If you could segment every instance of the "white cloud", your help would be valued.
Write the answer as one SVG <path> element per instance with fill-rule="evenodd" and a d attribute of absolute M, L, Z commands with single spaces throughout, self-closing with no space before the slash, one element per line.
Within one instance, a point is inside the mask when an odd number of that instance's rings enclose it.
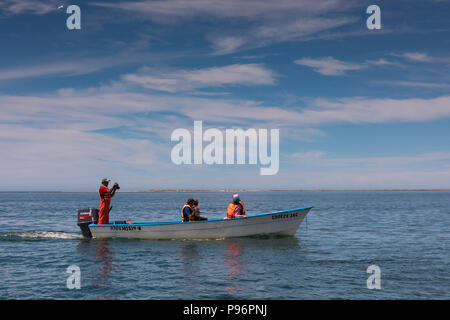
<path fill-rule="evenodd" d="M 0 81 L 5 80 L 9 80 L 29 78 L 34 78 L 46 76 L 74 76 L 92 73 L 105 69 L 117 66 L 122 66 L 126 64 L 131 64 L 137 61 L 139 58 L 135 56 L 126 55 L 127 59 L 124 59 L 125 55 L 123 54 L 117 54 L 119 55 L 97 58 L 83 58 L 51 62 L 42 62 L 39 64 L 16 67 L 5 69 L 0 69 Z"/>
<path fill-rule="evenodd" d="M 327 18 L 320 16 L 315 17 L 313 16 L 305 16 L 300 19 L 288 19 L 285 21 L 274 21 L 268 24 L 263 24 L 254 30 L 253 31 L 255 39 L 259 39 L 263 41 L 279 42 L 293 40 L 307 40 L 324 31 L 329 31 L 344 25 L 347 25 L 355 21 L 354 19 L 349 17 L 331 18 Z"/>
<path fill-rule="evenodd" d="M 316 72 L 325 75 L 333 76 L 346 74 L 347 71 L 359 70 L 378 67 L 378 68 L 385 67 L 393 67 L 401 69 L 410 69 L 410 66 L 402 62 L 389 60 L 385 58 L 381 58 L 373 60 L 368 60 L 361 62 L 348 62 L 336 59 L 330 56 L 328 57 L 313 58 L 309 57 L 301 58 L 294 61 L 296 64 L 312 68 Z M 450 60 L 442 58 L 430 58 L 427 54 L 419 53 L 407 53 L 400 55 L 396 55 L 411 61 L 418 62 L 450 62 Z"/>
<path fill-rule="evenodd" d="M 448 57 L 444 57 L 430 56 L 428 53 L 424 52 L 408 52 L 400 54 L 392 53 L 392 55 L 412 62 L 427 63 L 442 63 L 446 64 L 450 63 L 450 58 Z"/>
<path fill-rule="evenodd" d="M 352 156 L 344 157 L 334 157 L 322 151 L 307 151 L 293 153 L 280 165 L 281 179 L 285 179 L 290 184 L 297 180 L 296 188 L 303 189 L 311 188 L 364 189 L 384 189 L 403 188 L 407 189 L 422 188 L 449 188 L 450 171 L 446 165 L 450 160 L 450 152 L 434 152 L 410 155 L 365 157 Z M 283 167 L 288 173 L 283 174 Z"/>
<path fill-rule="evenodd" d="M 300 14 L 305 15 L 317 15 L 334 10 L 339 12 L 349 7 L 348 1 L 332 0 L 319 1 L 309 0 L 304 0 L 300 2 L 295 0 L 281 0 L 274 2 L 269 1 L 249 0 L 246 1 L 234 0 L 223 1 L 219 0 L 149 0 L 145 1 L 109 2 L 97 2 L 91 4 L 96 6 L 120 9 L 127 11 L 139 13 L 157 21 L 163 23 L 162 17 L 169 19 L 177 18 L 191 19 L 200 16 L 210 16 L 226 18 L 236 18 L 240 19 L 245 18 L 253 19 L 258 17 L 265 18 L 275 18 L 274 16 L 286 15 L 291 16 Z M 171 23 L 169 20 L 163 20 L 167 23 Z"/>
<path fill-rule="evenodd" d="M 267 107 L 249 100 L 201 98 L 186 96 L 160 95 L 128 92 L 126 88 L 111 87 L 82 90 L 67 89 L 43 96 L 10 96 L 0 95 L 0 104 L 2 108 L 2 123 L 0 127 L 0 147 L 3 151 L 0 178 L 6 186 L 21 188 L 37 181 L 45 181 L 45 185 L 58 187 L 71 180 L 71 185 L 63 188 L 68 189 L 97 183 L 102 176 L 115 176 L 136 186 L 135 181 L 145 179 L 154 186 L 167 184 L 170 180 L 188 173 L 170 162 L 170 143 L 168 139 L 172 130 L 182 127 L 191 128 L 194 120 L 203 120 L 205 127 L 227 122 L 226 127 L 280 128 L 280 138 L 284 139 L 283 130 L 292 136 L 291 128 L 310 128 L 310 135 L 321 134 L 310 127 L 336 123 L 377 123 L 415 121 L 420 122 L 446 118 L 450 117 L 450 97 L 446 96 L 429 99 L 377 99 L 357 98 L 335 99 L 318 99 L 299 109 L 285 109 L 281 107 Z M 328 187 L 337 186 L 338 176 L 347 171 L 352 178 L 362 177 L 359 184 L 354 181 L 346 187 L 364 185 L 370 177 L 381 180 L 391 168 L 398 169 L 396 175 L 404 172 L 404 165 L 414 166 L 417 178 L 426 165 L 438 161 L 448 163 L 449 154 L 428 154 L 411 157 L 347 158 L 330 158 L 322 151 L 308 151 L 294 155 L 292 161 L 302 164 L 287 177 L 283 177 L 283 165 L 272 183 L 294 187 L 306 177 L 316 178 L 317 185 L 329 181 Z M 211 185 L 217 176 L 207 170 L 197 178 L 206 185 Z M 128 128 L 124 135 L 107 134 L 97 130 L 118 127 Z M 440 184 L 443 177 L 432 173 L 424 178 L 431 182 L 434 176 Z M 318 169 L 301 174 L 304 163 Z M 322 172 L 324 168 L 341 168 L 327 176 Z M 424 185 L 405 175 L 404 181 L 416 182 L 415 186 Z M 172 111 L 172 115 L 162 116 L 158 113 Z M 214 174 L 223 174 L 222 168 Z"/>
<path fill-rule="evenodd" d="M 424 170 L 413 170 L 403 169 L 399 171 L 390 171 L 380 167 L 377 171 L 368 172 L 363 170 L 347 170 L 337 169 L 328 171 L 318 170 L 300 170 L 287 173 L 280 164 L 280 172 L 277 177 L 279 181 L 283 181 L 281 188 L 286 189 L 286 185 L 294 189 L 329 189 L 346 190 L 353 189 L 358 190 L 377 189 L 381 190 L 394 189 L 448 189 L 450 186 L 448 182 L 450 178 L 450 171 L 443 169 L 430 171 Z"/>
<path fill-rule="evenodd" d="M 289 158 L 290 158 L 296 161 L 305 161 L 309 162 L 311 161 L 313 162 L 318 160 L 322 158 L 325 154 L 325 152 L 323 151 L 308 151 L 306 152 L 297 152 L 290 155 Z"/>
<path fill-rule="evenodd" d="M 422 165 L 427 164 L 427 167 L 432 168 L 435 163 L 439 162 L 442 164 L 450 162 L 450 152 L 434 152 L 404 156 L 390 156 L 368 157 L 335 157 L 327 156 L 326 152 L 322 151 L 307 151 L 305 152 L 297 152 L 289 155 L 289 159 L 293 162 L 302 161 L 303 164 L 307 163 L 310 167 L 320 167 L 327 168 L 327 170 L 336 170 L 339 168 L 346 168 L 360 170 L 360 169 L 369 170 L 382 168 L 396 171 L 400 168 L 409 168 L 415 165 Z"/>
<path fill-rule="evenodd" d="M 217 24 L 211 25 L 205 30 L 207 37 L 212 43 L 213 53 L 217 55 L 233 53 L 239 50 L 261 47 L 274 43 L 296 40 L 308 40 L 322 32 L 327 31 L 333 32 L 337 28 L 360 21 L 359 17 L 348 13 L 350 9 L 359 6 L 358 1 L 329 0 L 323 1 L 305 0 L 301 1 L 293 0 L 264 1 L 254 0 L 237 0 L 177 0 L 165 1 L 155 0 L 157 1 L 109 2 L 97 2 L 92 5 L 128 11 L 150 19 L 156 23 L 169 25 L 186 22 L 186 20 L 215 19 Z"/>
<path fill-rule="evenodd" d="M 432 89 L 450 89 L 450 83 L 441 83 L 431 82 L 409 81 L 383 81 L 379 80 L 381 81 L 373 81 L 373 83 L 378 84 L 387 85 L 391 85 L 407 87 L 427 88 Z"/>
<path fill-rule="evenodd" d="M 419 62 L 430 62 L 434 60 L 425 53 L 411 52 L 409 53 L 404 53 L 402 56 L 407 59 L 412 61 Z"/>
<path fill-rule="evenodd" d="M 405 65 L 401 63 L 388 60 L 384 58 L 380 58 L 376 60 L 368 60 L 365 62 L 369 65 L 382 67 L 385 66 L 391 66 L 403 68 L 407 67 Z"/>
<path fill-rule="evenodd" d="M 324 58 L 303 58 L 295 60 L 294 63 L 305 66 L 313 68 L 314 71 L 319 73 L 323 75 L 343 75 L 346 71 L 353 70 L 358 70 L 363 69 L 368 67 L 364 64 L 350 63 L 335 59 L 332 57 L 326 57 Z"/>
<path fill-rule="evenodd" d="M 332 99 L 314 99 L 301 108 L 285 108 L 278 106 L 265 106 L 255 101 L 238 99 L 164 95 L 128 92 L 127 88 L 114 87 L 83 90 L 63 90 L 55 94 L 36 96 L 20 96 L 6 95 L 0 96 L 0 104 L 2 108 L 2 120 L 10 122 L 33 121 L 54 126 L 73 124 L 88 130 L 99 128 L 108 128 L 123 125 L 133 125 L 134 115 L 171 111 L 183 117 L 187 117 L 192 120 L 201 120 L 214 123 L 225 122 L 235 125 L 250 125 L 307 127 L 337 123 L 377 123 L 433 121 L 450 117 L 450 96 L 442 96 L 426 99 L 396 99 L 382 98 L 378 99 L 361 97 Z"/>
<path fill-rule="evenodd" d="M 302 118 L 309 123 L 334 123 L 338 122 L 345 123 L 381 123 L 404 122 L 420 122 L 436 120 L 450 117 L 450 96 L 439 96 L 441 97 L 426 99 L 398 99 L 382 98 L 378 99 L 358 97 L 354 98 L 345 98 L 333 100 L 323 99 L 318 99 L 313 103 L 317 108 L 309 108 L 302 112 Z"/>
<path fill-rule="evenodd" d="M 232 31 L 222 31 L 225 35 L 221 34 L 220 36 L 212 37 L 208 37 L 212 43 L 213 51 L 213 55 L 220 55 L 233 53 L 239 51 L 264 47 L 272 44 L 293 41 L 307 41 L 320 38 L 325 31 L 329 32 L 328 37 L 338 28 L 355 22 L 355 19 L 346 17 L 340 18 L 304 17 L 296 19 L 289 18 L 278 21 L 265 20 L 260 26 L 243 28 L 239 33 Z"/>
<path fill-rule="evenodd" d="M 224 37 L 212 38 L 211 42 L 213 43 L 214 54 L 217 55 L 223 55 L 235 52 L 236 51 L 243 45 L 246 43 L 246 40 L 239 37 L 227 36 L 229 37 Z"/>
<path fill-rule="evenodd" d="M 58 2 L 53 0 L 48 1 L 32 0 L 3 0 L 0 4 L 0 9 L 8 14 L 12 15 L 21 14 L 33 14 L 40 15 L 48 13 L 52 11 L 56 11 L 57 9 Z"/>
<path fill-rule="evenodd" d="M 163 171 L 168 165 L 163 156 L 169 152 L 168 146 L 156 144 L 148 139 L 130 139 L 118 138 L 103 134 L 82 131 L 70 128 L 32 127 L 28 125 L 0 124 L 0 148 L 6 151 L 2 153 L 2 166 L 0 173 L 3 188 L 16 189 L 23 185 L 27 188 L 45 188 L 51 186 L 65 190 L 71 190 L 86 186 L 90 184 L 94 187 L 99 183 L 99 179 L 104 176 L 125 177 L 135 176 L 134 172 L 139 172 L 142 177 Z"/>
<path fill-rule="evenodd" d="M 233 85 L 270 85 L 275 83 L 275 73 L 269 69 L 260 64 L 234 64 L 221 67 L 215 67 L 202 69 L 162 71 L 149 68 L 143 68 L 137 73 L 124 75 L 123 79 L 131 83 L 151 89 L 169 92 L 184 91 L 199 88 Z"/>
<path fill-rule="evenodd" d="M 82 63 L 63 63 L 59 62 L 57 63 L 50 63 L 46 65 L 37 65 L 26 67 L 20 67 L 0 70 L 0 80 L 9 80 L 27 78 L 31 78 L 52 75 L 62 75 L 66 76 L 71 75 L 79 75 L 85 73 L 94 72 L 99 70 L 99 68 L 88 68 Z"/>

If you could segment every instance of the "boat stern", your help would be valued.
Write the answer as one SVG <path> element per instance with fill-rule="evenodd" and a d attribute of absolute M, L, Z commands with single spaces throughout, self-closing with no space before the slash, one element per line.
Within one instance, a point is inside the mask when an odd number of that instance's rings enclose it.
<path fill-rule="evenodd" d="M 84 209 L 78 210 L 78 220 L 77 225 L 80 227 L 83 237 L 88 238 L 92 238 L 92 234 L 89 225 L 93 223 L 96 224 L 98 221 L 99 210 L 95 208 L 88 208 Z"/>

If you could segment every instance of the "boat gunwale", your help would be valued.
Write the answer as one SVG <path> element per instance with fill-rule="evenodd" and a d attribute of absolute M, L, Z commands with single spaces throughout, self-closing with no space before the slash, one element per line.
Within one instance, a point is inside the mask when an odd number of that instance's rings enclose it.
<path fill-rule="evenodd" d="M 266 213 L 254 214 L 246 216 L 248 217 L 224 218 L 217 218 L 205 220 L 184 222 L 180 221 L 172 221 L 150 222 L 135 222 L 131 223 L 111 224 L 101 224 L 103 225 L 95 224 L 90 224 L 89 227 L 99 227 L 122 226 L 151 226 L 162 225 L 181 224 L 204 223 L 222 221 L 230 221 L 237 220 L 250 219 L 268 215 L 271 215 L 285 213 L 302 210 L 309 210 L 315 207 L 313 206 L 305 207 L 285 210 Z"/>

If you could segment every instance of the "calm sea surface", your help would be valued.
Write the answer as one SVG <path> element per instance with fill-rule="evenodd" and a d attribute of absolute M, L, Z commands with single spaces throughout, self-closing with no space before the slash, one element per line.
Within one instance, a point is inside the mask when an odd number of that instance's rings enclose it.
<path fill-rule="evenodd" d="M 260 213 L 314 205 L 295 237 L 271 238 L 243 238 L 216 240 L 131 240 L 127 239 L 91 240 L 82 239 L 76 223 L 77 208 L 98 207 L 98 195 L 94 193 L 0 193 L 0 299 L 343 299 L 450 299 L 450 192 L 329 192 L 318 193 L 275 193 L 240 193 L 249 213 Z M 119 191 L 112 201 L 111 220 L 150 221 L 179 220 L 181 207 L 189 196 L 199 198 L 202 214 L 210 218 L 224 217 L 231 193 L 124 193 Z M 377 265 L 381 271 L 381 289 L 367 289 L 367 267 Z M 81 289 L 68 289 L 66 284 L 69 276 L 66 268 L 76 264 L 81 270 Z"/>

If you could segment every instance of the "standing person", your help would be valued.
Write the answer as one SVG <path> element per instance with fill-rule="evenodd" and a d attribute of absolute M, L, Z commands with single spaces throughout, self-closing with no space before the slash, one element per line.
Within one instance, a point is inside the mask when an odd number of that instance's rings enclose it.
<path fill-rule="evenodd" d="M 246 217 L 245 205 L 244 204 L 237 193 L 232 194 L 232 200 L 229 205 L 227 209 L 227 219 L 241 217 Z"/>
<path fill-rule="evenodd" d="M 99 215 L 98 224 L 109 224 L 109 215 L 111 198 L 113 197 L 116 191 L 116 190 L 121 189 L 120 188 L 117 182 L 115 183 L 111 189 L 108 189 L 108 184 L 111 181 L 105 178 L 103 179 L 102 180 L 102 184 L 99 189 L 100 202 Z"/>

